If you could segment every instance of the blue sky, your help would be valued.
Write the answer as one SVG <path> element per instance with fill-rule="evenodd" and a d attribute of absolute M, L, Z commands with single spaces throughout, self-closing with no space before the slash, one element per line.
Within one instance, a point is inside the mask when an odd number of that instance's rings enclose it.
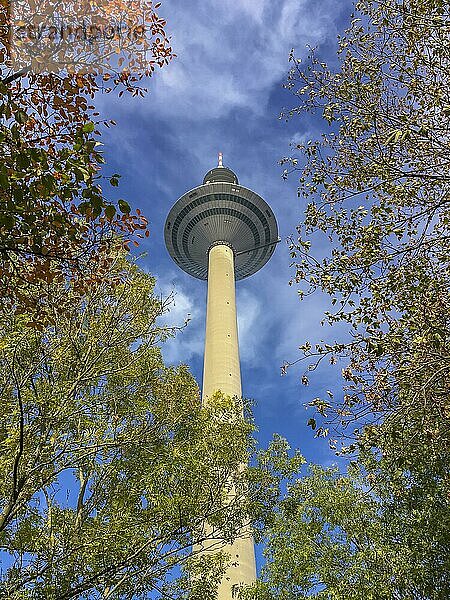
<path fill-rule="evenodd" d="M 306 340 L 334 339 L 338 332 L 322 329 L 319 322 L 327 301 L 317 296 L 299 303 L 295 287 L 287 285 L 292 274 L 286 240 L 302 217 L 303 200 L 297 198 L 297 183 L 294 175 L 284 182 L 279 159 L 290 153 L 290 142 L 318 135 L 325 124 L 303 117 L 286 122 L 278 118 L 283 107 L 295 106 L 295 98 L 282 87 L 289 69 L 288 56 L 292 47 L 298 56 L 306 56 L 306 45 L 318 46 L 325 60 L 334 60 L 337 34 L 343 31 L 349 19 L 351 7 L 348 1 L 319 0 L 221 0 L 172 0 L 164 3 L 160 11 L 168 21 L 167 29 L 178 57 L 149 82 L 150 93 L 143 99 L 115 99 L 110 96 L 100 97 L 98 104 L 103 116 L 115 119 L 118 125 L 102 135 L 109 170 L 123 174 L 118 192 L 136 208 L 140 208 L 150 221 L 151 237 L 139 248 L 148 253 L 142 264 L 158 279 L 157 289 L 165 295 L 174 289 L 177 297 L 167 322 L 181 324 L 189 312 L 191 317 L 189 326 L 163 348 L 166 362 L 174 364 L 186 362 L 201 385 L 206 291 L 205 282 L 194 279 L 176 267 L 165 250 L 163 232 L 166 215 L 175 201 L 186 191 L 200 184 L 206 171 L 217 164 L 217 151 L 224 152 L 224 163 L 236 172 L 241 184 L 254 190 L 270 204 L 278 220 L 282 240 L 270 262 L 257 274 L 237 284 L 241 362 L 244 395 L 256 401 L 255 416 L 261 441 L 265 444 L 274 431 L 286 436 L 293 447 L 299 447 L 309 461 L 331 464 L 335 459 L 326 442 L 315 439 L 306 424 L 309 414 L 303 408 L 304 403 L 340 384 L 340 369 L 326 367 L 315 374 L 309 387 L 299 385 L 303 367 L 293 368 L 284 378 L 279 374 L 282 361 L 298 359 L 298 346 Z"/>

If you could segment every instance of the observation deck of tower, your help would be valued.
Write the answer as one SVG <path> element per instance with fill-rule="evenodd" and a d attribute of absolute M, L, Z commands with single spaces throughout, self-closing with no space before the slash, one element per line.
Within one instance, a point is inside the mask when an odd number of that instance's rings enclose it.
<path fill-rule="evenodd" d="M 185 193 L 174 205 L 170 211 L 165 224 L 165 242 L 170 255 L 180 268 L 194 277 L 208 281 L 206 326 L 202 394 L 204 404 L 217 390 L 228 396 L 242 397 L 235 293 L 235 281 L 243 279 L 257 272 L 270 259 L 278 242 L 278 226 L 271 208 L 258 194 L 239 184 L 236 174 L 230 169 L 223 166 L 222 156 L 220 152 L 218 166 L 210 170 L 204 177 L 203 184 Z M 231 600 L 236 586 L 253 583 L 256 579 L 256 570 L 253 538 L 247 525 L 233 544 L 224 546 L 222 550 L 231 556 L 232 565 L 228 569 L 219 587 L 217 600 Z"/>
<path fill-rule="evenodd" d="M 269 259 L 273 253 L 278 237 L 278 230 L 275 217 L 270 207 L 258 194 L 240 185 L 235 173 L 222 165 L 222 158 L 219 153 L 219 164 L 205 175 L 202 185 L 187 192 L 178 200 L 171 210 L 167 218 L 165 228 L 165 242 L 170 255 L 180 268 L 196 278 L 206 280 L 208 269 L 208 254 L 211 247 L 222 242 L 232 248 L 235 258 L 235 279 L 240 280 L 257 272 Z"/>

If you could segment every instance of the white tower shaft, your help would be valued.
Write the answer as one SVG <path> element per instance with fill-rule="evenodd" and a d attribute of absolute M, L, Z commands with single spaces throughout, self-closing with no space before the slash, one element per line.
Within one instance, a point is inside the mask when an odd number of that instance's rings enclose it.
<path fill-rule="evenodd" d="M 220 244 L 212 247 L 209 252 L 207 305 L 203 381 L 202 395 L 204 400 L 215 392 L 219 390 L 226 395 L 242 397 L 241 383 L 235 293 L 234 260 L 233 250 L 226 245 Z"/>
<path fill-rule="evenodd" d="M 204 402 L 218 390 L 226 395 L 242 397 L 238 337 L 235 291 L 234 258 L 233 250 L 225 244 L 219 244 L 212 247 L 209 253 L 206 328 L 202 398 Z M 221 549 L 231 556 L 232 563 L 220 584 L 217 600 L 231 600 L 237 585 L 253 583 L 256 579 L 256 569 L 253 538 L 249 527 L 245 527 L 240 536 L 232 545 L 226 545 Z"/>

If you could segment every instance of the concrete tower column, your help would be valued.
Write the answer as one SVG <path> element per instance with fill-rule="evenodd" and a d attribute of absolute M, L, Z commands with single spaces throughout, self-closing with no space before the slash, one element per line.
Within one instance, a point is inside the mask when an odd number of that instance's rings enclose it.
<path fill-rule="evenodd" d="M 234 254 L 228 245 L 218 243 L 209 250 L 206 328 L 202 398 L 205 403 L 218 389 L 226 395 L 242 397 L 239 355 L 235 292 Z M 217 600 L 232 600 L 233 590 L 240 584 L 250 584 L 256 580 L 256 569 L 253 539 L 250 528 L 246 527 L 232 545 L 224 545 L 222 550 L 230 555 L 232 564 L 228 569 L 219 587 Z"/>
<path fill-rule="evenodd" d="M 225 244 L 218 244 L 210 248 L 208 266 L 208 280 L 206 326 L 202 396 L 204 401 L 215 392 L 219 390 L 226 395 L 242 397 L 240 368 L 235 293 L 234 259 L 233 250 Z"/>

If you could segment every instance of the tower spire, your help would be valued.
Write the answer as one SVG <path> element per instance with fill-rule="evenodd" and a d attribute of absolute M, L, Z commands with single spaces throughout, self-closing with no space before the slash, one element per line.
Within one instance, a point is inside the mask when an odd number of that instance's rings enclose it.
<path fill-rule="evenodd" d="M 220 152 L 218 154 L 218 167 L 223 167 L 223 154 L 224 153 Z"/>

